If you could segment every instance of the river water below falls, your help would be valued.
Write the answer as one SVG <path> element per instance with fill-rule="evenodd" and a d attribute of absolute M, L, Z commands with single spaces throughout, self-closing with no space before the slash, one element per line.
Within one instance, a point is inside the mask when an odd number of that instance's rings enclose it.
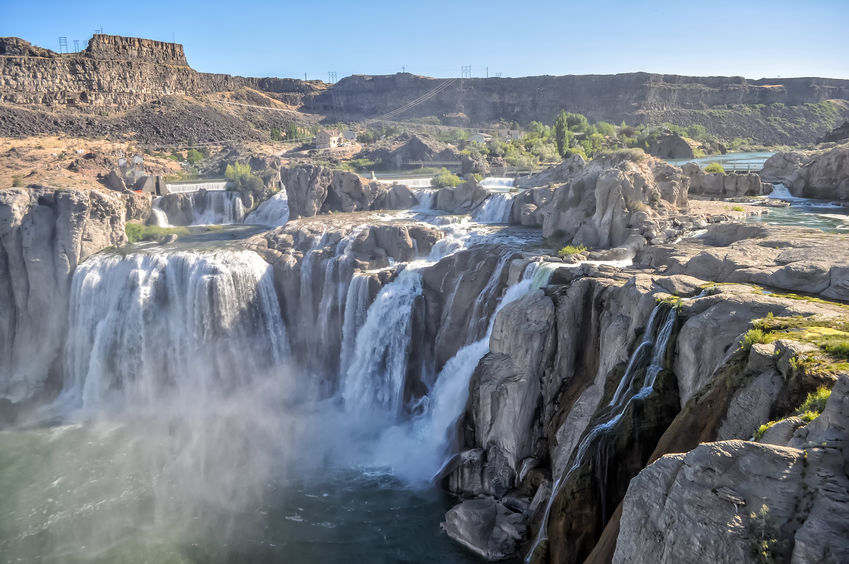
<path fill-rule="evenodd" d="M 96 254 L 77 267 L 72 280 L 61 392 L 53 403 L 39 411 L 22 427 L 0 431 L 0 554 L 3 561 L 85 562 L 476 562 L 478 558 L 440 532 L 440 522 L 454 501 L 433 486 L 433 478 L 453 451 L 457 420 L 464 410 L 471 373 L 488 349 L 494 311 L 546 283 L 550 271 L 530 261 L 509 288 L 504 283 L 515 250 L 535 242 L 523 231 L 476 226 L 464 222 L 442 226 L 445 236 L 429 255 L 412 261 L 370 301 L 363 273 L 338 281 L 326 275 L 305 281 L 311 292 L 330 292 L 338 302 L 343 341 L 338 379 L 331 393 L 297 362 L 290 343 L 292 332 L 309 332 L 319 355 L 334 318 L 322 305 L 305 325 L 286 326 L 282 299 L 303 300 L 303 295 L 277 297 L 273 267 L 239 242 L 263 229 L 239 224 L 197 233 L 168 246 L 140 244 Z M 410 368 L 406 359 L 414 322 L 410 304 L 422 298 L 421 269 L 484 239 L 498 241 L 496 270 L 475 301 L 472 334 L 484 336 L 461 347 L 438 374 L 420 374 L 428 392 L 411 407 L 402 394 Z M 329 258 L 305 257 L 303 261 L 322 260 L 326 271 L 352 260 L 346 238 Z M 282 216 L 276 210 L 266 210 L 269 218 Z M 317 303 L 328 304 L 323 293 Z"/>

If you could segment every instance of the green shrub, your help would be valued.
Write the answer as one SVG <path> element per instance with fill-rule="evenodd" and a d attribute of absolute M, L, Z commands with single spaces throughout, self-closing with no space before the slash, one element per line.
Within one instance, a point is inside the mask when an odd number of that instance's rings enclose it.
<path fill-rule="evenodd" d="M 272 127 L 270 131 L 270 139 L 273 141 L 282 141 L 283 139 L 283 134 L 279 128 L 277 127 Z"/>
<path fill-rule="evenodd" d="M 230 189 L 245 192 L 256 192 L 261 190 L 264 186 L 261 178 L 253 174 L 249 164 L 238 162 L 226 166 L 225 173 L 225 177 L 232 182 Z"/>
<path fill-rule="evenodd" d="M 193 165 L 198 163 L 204 159 L 204 155 L 196 149 L 192 148 L 187 151 L 186 159 L 189 163 Z"/>
<path fill-rule="evenodd" d="M 588 249 L 583 245 L 574 246 L 572 245 L 567 245 L 558 250 L 558 256 L 563 257 L 575 255 L 584 253 Z"/>
<path fill-rule="evenodd" d="M 148 226 L 133 222 L 128 222 L 125 226 L 125 232 L 127 236 L 128 242 L 133 243 L 141 241 L 161 241 L 166 237 L 173 234 L 180 236 L 188 235 L 191 232 L 185 227 L 170 227 Z"/>
<path fill-rule="evenodd" d="M 829 388 L 823 386 L 808 394 L 804 402 L 794 411 L 793 415 L 800 416 L 807 422 L 811 421 L 821 414 L 830 396 L 831 392 Z"/>
<path fill-rule="evenodd" d="M 736 205 L 731 207 L 731 210 L 737 212 L 744 212 L 745 210 L 744 206 Z"/>
<path fill-rule="evenodd" d="M 459 185 L 463 181 L 458 176 L 443 168 L 440 172 L 431 179 L 431 186 L 436 188 L 449 187 L 453 187 Z"/>
<path fill-rule="evenodd" d="M 24 183 L 23 184 L 23 179 L 21 175 L 14 175 L 12 178 L 12 187 L 23 187 Z"/>
<path fill-rule="evenodd" d="M 756 343 L 761 344 L 768 342 L 768 337 L 766 332 L 760 328 L 753 328 L 745 333 L 741 341 L 741 348 L 748 350 Z"/>
<path fill-rule="evenodd" d="M 704 171 L 707 173 L 718 173 L 725 174 L 724 167 L 720 163 L 716 162 L 712 162 L 705 167 Z"/>

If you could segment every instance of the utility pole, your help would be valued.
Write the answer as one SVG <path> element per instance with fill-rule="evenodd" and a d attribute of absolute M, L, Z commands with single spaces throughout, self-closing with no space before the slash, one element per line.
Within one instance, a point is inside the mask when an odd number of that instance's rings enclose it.
<path fill-rule="evenodd" d="M 78 39 L 74 39 L 73 41 L 74 45 L 74 52 L 79 52 L 79 41 Z"/>
<path fill-rule="evenodd" d="M 461 78 L 471 78 L 471 65 L 464 65 L 462 66 L 461 67 Z"/>
<path fill-rule="evenodd" d="M 304 80 L 307 81 L 307 74 L 305 71 L 304 76 L 305 76 Z"/>
<path fill-rule="evenodd" d="M 489 76 L 488 71 L 488 65 L 486 68 L 486 78 L 490 77 Z"/>
<path fill-rule="evenodd" d="M 402 73 L 405 73 L 406 72 L 406 68 L 403 64 L 402 66 Z"/>
<path fill-rule="evenodd" d="M 59 52 L 62 53 L 68 53 L 67 37 L 61 36 L 59 38 Z"/>
<path fill-rule="evenodd" d="M 328 82 L 331 83 L 335 83 L 337 80 L 337 75 L 336 71 L 329 71 L 328 74 Z"/>

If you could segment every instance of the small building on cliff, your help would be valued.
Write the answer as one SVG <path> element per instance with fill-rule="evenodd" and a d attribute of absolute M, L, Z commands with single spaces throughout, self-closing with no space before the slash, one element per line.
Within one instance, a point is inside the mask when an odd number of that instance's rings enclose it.
<path fill-rule="evenodd" d="M 322 129 L 316 135 L 314 140 L 315 148 L 318 149 L 330 149 L 339 146 L 342 138 L 338 131 Z"/>

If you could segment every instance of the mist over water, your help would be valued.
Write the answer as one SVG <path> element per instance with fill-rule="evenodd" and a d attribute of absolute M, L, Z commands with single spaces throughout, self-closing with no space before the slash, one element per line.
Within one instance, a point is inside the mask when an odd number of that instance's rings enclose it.
<path fill-rule="evenodd" d="M 420 270 L 480 239 L 465 222 L 443 226 L 445 235 L 428 256 L 410 263 L 371 300 L 365 274 L 335 275 L 349 265 L 350 237 L 335 246 L 336 257 L 310 266 L 311 256 L 304 257 L 302 291 L 333 295 L 343 311 L 339 382 L 330 388 L 296 365 L 289 344 L 291 331 L 310 331 L 318 355 L 330 326 L 326 301 L 308 315 L 314 326 L 286 327 L 274 286 L 272 267 L 255 253 L 239 247 L 223 235 L 166 247 L 139 245 L 94 255 L 76 269 L 72 282 L 64 385 L 56 401 L 35 416 L 28 427 L 0 432 L 4 462 L 0 467 L 0 490 L 6 498 L 0 524 L 0 553 L 12 559 L 69 561 L 281 561 L 347 562 L 356 557 L 365 561 L 477 561 L 438 529 L 451 500 L 432 486 L 432 479 L 455 447 L 456 423 L 464 408 L 473 367 L 488 350 L 491 316 L 484 337 L 461 348 L 438 375 L 420 375 L 429 390 L 412 412 L 403 404 L 413 302 L 422 293 Z M 534 268 L 527 269 L 526 278 L 503 294 L 491 283 L 477 299 L 504 305 L 529 291 Z M 280 219 L 284 199 L 263 212 Z M 314 304 L 311 295 L 294 298 Z"/>

